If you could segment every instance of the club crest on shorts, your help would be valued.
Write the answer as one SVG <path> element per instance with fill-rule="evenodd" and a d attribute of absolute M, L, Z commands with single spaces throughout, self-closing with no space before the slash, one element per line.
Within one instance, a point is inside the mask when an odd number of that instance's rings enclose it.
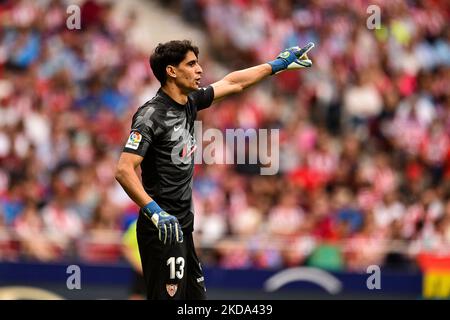
<path fill-rule="evenodd" d="M 172 297 L 176 294 L 178 286 L 177 284 L 166 284 L 166 289 L 170 297 Z"/>

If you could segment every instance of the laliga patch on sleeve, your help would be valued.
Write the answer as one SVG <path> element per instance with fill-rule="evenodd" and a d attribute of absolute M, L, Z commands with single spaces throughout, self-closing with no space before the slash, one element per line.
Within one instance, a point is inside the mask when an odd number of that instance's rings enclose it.
<path fill-rule="evenodd" d="M 142 139 L 142 135 L 138 132 L 137 131 L 133 131 L 130 135 L 125 147 L 128 148 L 135 150 L 137 150 Z"/>

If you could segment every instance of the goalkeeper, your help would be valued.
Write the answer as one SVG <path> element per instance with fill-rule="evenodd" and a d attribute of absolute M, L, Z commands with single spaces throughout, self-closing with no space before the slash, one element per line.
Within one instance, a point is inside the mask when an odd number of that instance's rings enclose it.
<path fill-rule="evenodd" d="M 172 41 L 158 45 L 150 58 L 150 65 L 161 86 L 156 95 L 137 110 L 132 119 L 131 131 L 117 165 L 115 177 L 133 201 L 141 208 L 136 228 L 141 260 L 147 291 L 147 299 L 205 299 L 206 290 L 200 263 L 196 254 L 192 237 L 194 213 L 192 202 L 192 186 L 193 180 L 195 142 L 194 123 L 198 111 L 208 108 L 214 102 L 229 95 L 238 93 L 269 76 L 287 70 L 311 67 L 312 63 L 307 57 L 307 53 L 313 46 L 312 42 L 303 48 L 293 47 L 285 50 L 272 61 L 246 69 L 230 73 L 221 80 L 201 89 L 200 82 L 203 72 L 198 60 L 199 50 L 189 41 Z M 142 183 L 136 172 L 137 166 L 141 167 Z"/>

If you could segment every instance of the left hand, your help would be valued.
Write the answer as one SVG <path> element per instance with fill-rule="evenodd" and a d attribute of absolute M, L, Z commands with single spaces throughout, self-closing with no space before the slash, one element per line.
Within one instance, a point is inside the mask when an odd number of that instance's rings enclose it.
<path fill-rule="evenodd" d="M 310 42 L 305 46 L 301 48 L 297 46 L 286 49 L 278 55 L 276 59 L 272 61 L 268 62 L 272 68 L 272 74 L 276 74 L 285 70 L 289 70 L 310 67 L 312 66 L 312 61 L 308 58 L 307 53 L 314 47 L 314 43 Z"/>

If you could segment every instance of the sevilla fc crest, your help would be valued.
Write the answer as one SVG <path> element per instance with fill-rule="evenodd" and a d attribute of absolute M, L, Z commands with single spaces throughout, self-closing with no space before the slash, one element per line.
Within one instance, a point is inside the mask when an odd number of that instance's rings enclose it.
<path fill-rule="evenodd" d="M 178 285 L 176 284 L 166 284 L 166 289 L 170 297 L 172 297 L 176 294 Z"/>

